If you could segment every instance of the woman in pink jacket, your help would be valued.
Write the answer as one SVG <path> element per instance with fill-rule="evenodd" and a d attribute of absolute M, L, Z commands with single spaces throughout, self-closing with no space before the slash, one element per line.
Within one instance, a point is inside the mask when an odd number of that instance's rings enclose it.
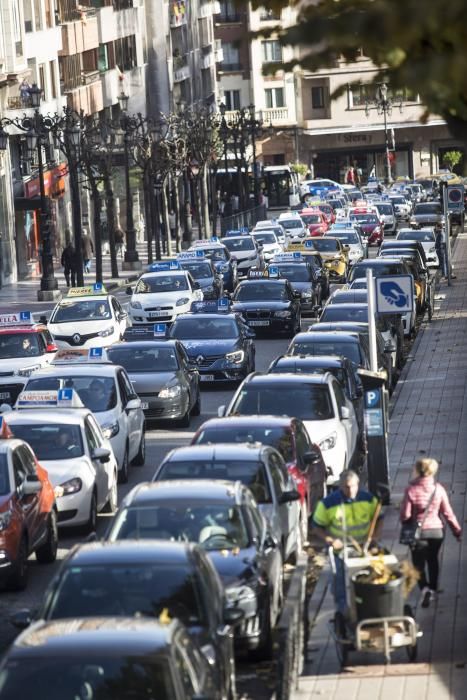
<path fill-rule="evenodd" d="M 459 540 L 462 533 L 461 528 L 450 504 L 448 496 L 444 487 L 435 481 L 435 476 L 438 470 L 438 462 L 430 458 L 418 459 L 415 465 L 415 477 L 406 488 L 403 501 L 401 505 L 400 518 L 401 522 L 412 520 L 419 522 L 423 521 L 420 545 L 411 549 L 413 565 L 420 572 L 420 578 L 418 584 L 422 592 L 422 607 L 426 608 L 434 598 L 438 587 L 439 567 L 439 552 L 443 541 L 445 522 L 449 525 L 454 536 Z"/>

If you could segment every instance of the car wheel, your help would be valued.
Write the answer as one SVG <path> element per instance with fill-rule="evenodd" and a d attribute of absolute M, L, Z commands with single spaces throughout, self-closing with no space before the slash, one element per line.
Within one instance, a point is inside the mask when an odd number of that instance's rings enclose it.
<path fill-rule="evenodd" d="M 118 483 L 127 483 L 129 476 L 129 464 L 128 449 L 128 445 L 126 445 L 123 460 L 122 465 L 118 473 Z"/>
<path fill-rule="evenodd" d="M 272 618 L 273 604 L 271 598 L 273 594 L 269 593 L 267 602 L 263 612 L 259 644 L 254 656 L 259 660 L 268 660 L 272 658 L 273 652 L 273 622 Z"/>
<path fill-rule="evenodd" d="M 296 547 L 294 551 L 290 554 L 287 560 L 287 563 L 296 566 L 299 556 L 302 551 L 303 543 L 302 535 L 301 522 L 299 522 L 298 525 L 297 530 Z"/>
<path fill-rule="evenodd" d="M 88 520 L 85 526 L 86 533 L 91 533 L 96 531 L 97 525 L 97 500 L 96 493 L 94 490 L 91 498 L 89 516 Z"/>
<path fill-rule="evenodd" d="M 190 403 L 188 400 L 188 404 L 186 413 L 178 420 L 176 422 L 177 427 L 186 428 L 190 427 L 190 409 L 189 407 Z"/>
<path fill-rule="evenodd" d="M 117 477 L 117 473 L 114 476 L 114 482 L 110 491 L 108 500 L 103 510 L 104 512 L 112 514 L 116 513 L 118 506 L 118 498 Z"/>
<path fill-rule="evenodd" d="M 47 538 L 44 544 L 36 550 L 36 558 L 39 563 L 44 564 L 48 564 L 54 562 L 56 559 L 58 547 L 58 536 L 57 515 L 54 509 L 50 512 L 47 524 Z"/>
<path fill-rule="evenodd" d="M 146 451 L 145 434 L 145 425 L 143 428 L 140 443 L 138 452 L 132 461 L 132 465 L 137 466 L 143 466 L 145 462 Z"/>
<path fill-rule="evenodd" d="M 20 591 L 26 588 L 28 576 L 28 566 L 27 562 L 28 558 L 28 549 L 27 538 L 23 534 L 19 547 L 15 564 L 12 572 L 8 580 L 8 589 L 16 591 Z"/>
<path fill-rule="evenodd" d="M 201 400 L 199 386 L 198 388 L 197 399 L 192 409 L 191 414 L 193 416 L 199 416 L 201 413 Z"/>

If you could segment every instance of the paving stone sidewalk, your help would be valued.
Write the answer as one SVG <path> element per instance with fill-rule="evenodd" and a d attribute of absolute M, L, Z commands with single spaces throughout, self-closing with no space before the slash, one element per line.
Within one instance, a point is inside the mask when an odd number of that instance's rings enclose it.
<path fill-rule="evenodd" d="M 433 323 L 424 323 L 414 344 L 391 401 L 392 410 L 389 434 L 390 463 L 392 487 L 391 505 L 386 509 L 383 542 L 401 558 L 405 558 L 406 549 L 399 544 L 398 508 L 416 458 L 425 455 L 438 459 L 440 463 L 439 480 L 446 486 L 459 521 L 466 526 L 467 459 L 467 234 L 459 234 L 453 258 L 457 278 L 450 287 L 442 280 L 438 289 Z M 404 649 L 394 653 L 392 665 L 385 665 L 379 655 L 350 653 L 350 665 L 344 672 L 340 672 L 333 641 L 328 632 L 328 623 L 334 613 L 332 597 L 322 575 L 311 601 L 310 612 L 312 628 L 304 674 L 294 697 L 298 700 L 422 700 L 465 700 L 467 696 L 467 599 L 466 572 L 467 536 L 460 545 L 448 531 L 442 552 L 441 589 L 435 604 L 428 609 L 417 608 L 415 614 L 423 633 L 419 646 L 417 663 L 409 663 Z M 417 607 L 418 593 L 414 591 L 408 602 Z"/>

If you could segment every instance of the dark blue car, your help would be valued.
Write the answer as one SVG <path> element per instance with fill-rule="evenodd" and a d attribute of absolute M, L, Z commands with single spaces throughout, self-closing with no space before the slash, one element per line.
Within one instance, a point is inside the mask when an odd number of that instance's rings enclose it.
<path fill-rule="evenodd" d="M 202 240 L 196 241 L 194 245 L 190 247 L 189 252 L 196 252 L 202 250 L 207 258 L 211 259 L 216 271 L 222 275 L 225 290 L 229 292 L 233 292 L 237 284 L 238 278 L 237 267 L 237 263 L 232 257 L 226 246 L 219 242 L 218 237 L 214 237 L 209 240 Z"/>

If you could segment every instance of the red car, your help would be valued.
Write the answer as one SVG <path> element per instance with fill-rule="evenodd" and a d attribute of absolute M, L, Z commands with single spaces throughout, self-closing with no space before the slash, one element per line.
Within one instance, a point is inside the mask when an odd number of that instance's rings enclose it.
<path fill-rule="evenodd" d="M 0 416 L 0 580 L 11 589 L 22 590 L 26 587 L 28 567 L 27 562 L 29 555 L 34 552 L 39 563 L 52 563 L 56 559 L 58 539 L 54 488 L 49 480 L 47 471 L 41 467 L 29 445 L 20 439 L 14 439 L 4 419 Z"/>
<path fill-rule="evenodd" d="M 336 220 L 336 216 L 335 212 L 333 208 L 330 204 L 326 203 L 320 203 L 315 206 L 322 212 L 323 216 L 324 214 L 325 219 L 330 227 Z"/>
<path fill-rule="evenodd" d="M 228 417 L 210 419 L 201 425 L 192 439 L 191 444 L 244 443 L 262 443 L 276 448 L 282 455 L 292 476 L 295 480 L 302 504 L 302 514 L 303 534 L 307 539 L 307 521 L 312 514 L 317 503 L 325 494 L 325 487 L 327 475 L 326 466 L 319 447 L 311 442 L 301 420 L 295 418 L 268 416 L 256 416 L 240 417 L 232 416 Z"/>
<path fill-rule="evenodd" d="M 315 236 L 313 235 L 321 236 L 329 229 L 329 225 L 323 213 L 317 208 L 307 208 L 300 211 L 300 216 L 307 227 L 310 235 Z"/>
<path fill-rule="evenodd" d="M 359 225 L 367 239 L 369 245 L 375 245 L 380 246 L 384 238 L 384 223 L 380 220 L 377 210 L 361 207 L 357 207 L 350 210 L 349 216 L 350 220 L 355 221 Z"/>

